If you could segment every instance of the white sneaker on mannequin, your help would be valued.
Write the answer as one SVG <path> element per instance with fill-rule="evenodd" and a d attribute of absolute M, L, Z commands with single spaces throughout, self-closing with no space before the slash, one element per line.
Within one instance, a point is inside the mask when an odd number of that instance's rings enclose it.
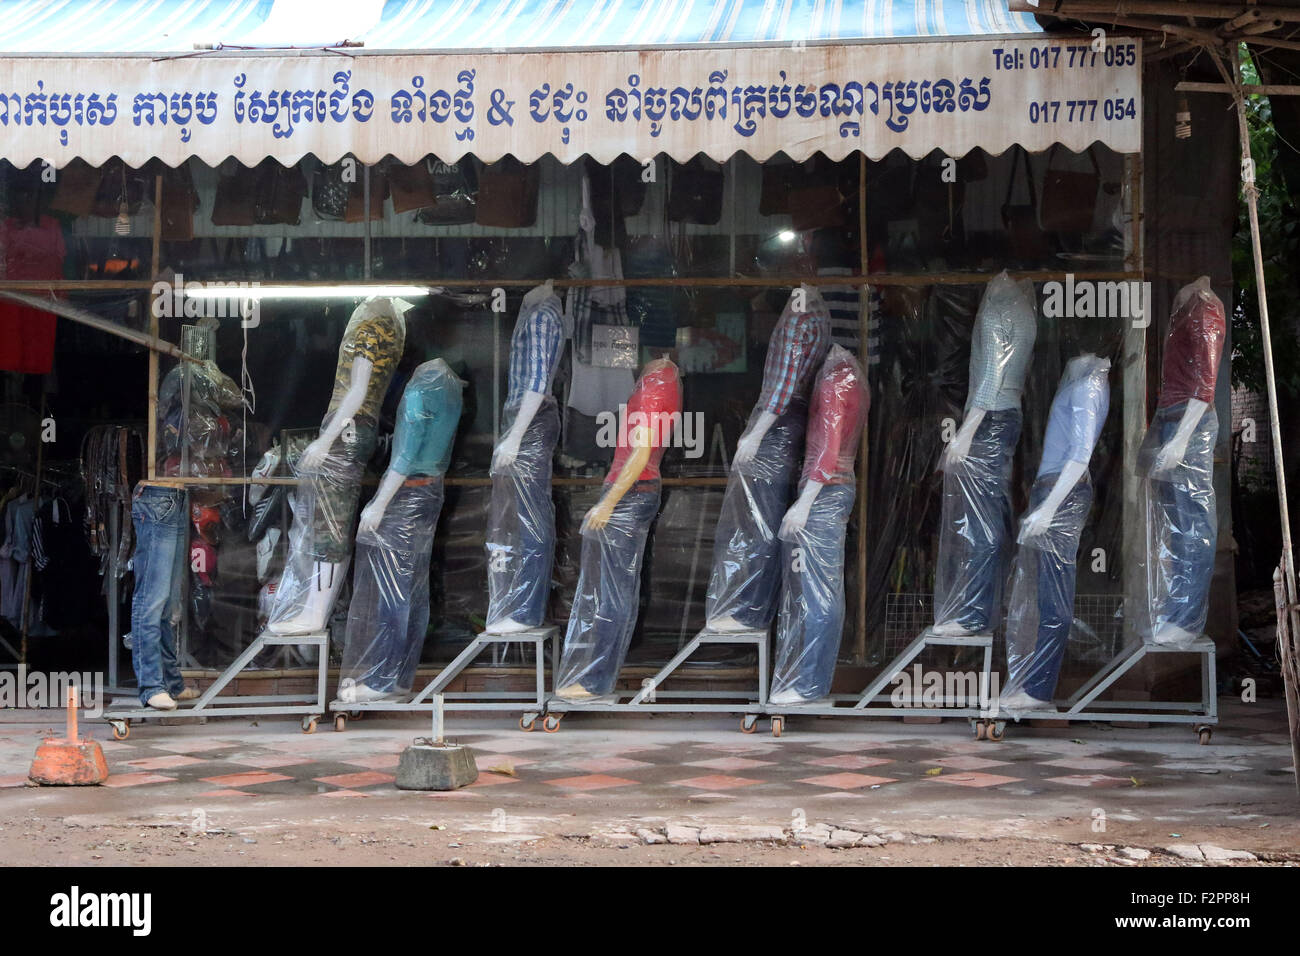
<path fill-rule="evenodd" d="M 930 629 L 932 634 L 939 636 L 962 636 L 979 634 L 983 632 L 968 629 L 956 621 L 951 621 L 940 624 L 936 624 Z"/>
<path fill-rule="evenodd" d="M 313 566 L 311 588 L 303 607 L 295 616 L 269 625 L 268 632 L 278 635 L 296 635 L 316 633 L 323 629 L 344 580 L 343 565 L 317 561 Z"/>
<path fill-rule="evenodd" d="M 1196 640 L 1197 635 L 1187 630 L 1172 624 L 1167 624 L 1157 629 L 1151 641 L 1156 644 L 1170 646 L 1189 646 Z"/>
<path fill-rule="evenodd" d="M 507 618 L 499 622 L 486 628 L 484 633 L 493 634 L 506 634 L 522 632 L 531 629 L 529 625 L 520 623 L 510 618 Z"/>
<path fill-rule="evenodd" d="M 726 616 L 709 620 L 706 623 L 706 629 L 711 631 L 720 632 L 733 632 L 737 631 L 748 630 L 746 626 L 737 621 L 732 616 Z"/>

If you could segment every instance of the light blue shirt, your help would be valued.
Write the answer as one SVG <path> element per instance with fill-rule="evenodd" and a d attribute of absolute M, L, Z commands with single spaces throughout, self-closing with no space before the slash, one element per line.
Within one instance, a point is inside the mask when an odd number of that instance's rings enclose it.
<path fill-rule="evenodd" d="M 1051 406 L 1044 442 L 1043 454 L 1037 477 L 1059 473 L 1069 461 L 1088 464 L 1107 416 L 1109 404 L 1109 360 L 1090 354 L 1074 358 L 1068 364 Z"/>
<path fill-rule="evenodd" d="M 989 282 L 978 312 L 973 332 L 969 369 L 969 386 L 967 407 L 976 407 L 991 411 L 1020 409 L 1021 393 L 1036 339 L 1036 306 L 1031 287 L 1027 290 L 1003 273 Z"/>
<path fill-rule="evenodd" d="M 420 475 L 437 476 L 444 474 L 447 468 L 462 409 L 462 390 L 465 383 L 454 374 L 444 360 L 439 358 L 422 364 L 416 368 L 404 390 L 398 409 L 389 469 L 406 476 Z"/>

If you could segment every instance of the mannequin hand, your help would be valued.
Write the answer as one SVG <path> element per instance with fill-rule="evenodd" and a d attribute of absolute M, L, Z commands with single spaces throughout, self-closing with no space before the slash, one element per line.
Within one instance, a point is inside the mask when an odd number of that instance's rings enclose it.
<path fill-rule="evenodd" d="M 584 519 L 581 529 L 582 534 L 591 531 L 598 531 L 604 528 L 612 516 L 614 505 L 606 500 L 602 500 L 588 512 Z"/>
<path fill-rule="evenodd" d="M 1025 543 L 1027 539 L 1038 537 L 1048 531 L 1051 525 L 1053 515 L 1040 506 L 1024 518 L 1018 539 L 1018 543 Z"/>
<path fill-rule="evenodd" d="M 312 471 L 316 470 L 326 457 L 333 442 L 322 435 L 309 444 L 299 459 L 298 466 L 301 470 Z"/>
<path fill-rule="evenodd" d="M 493 456 L 491 471 L 495 473 L 509 467 L 517 457 L 521 443 L 521 436 L 509 432 L 501 439 Z"/>
<path fill-rule="evenodd" d="M 734 458 L 734 464 L 740 465 L 748 463 L 754 459 L 761 445 L 763 435 L 752 433 L 742 437 L 738 443 Z"/>
<path fill-rule="evenodd" d="M 359 532 L 373 533 L 377 528 L 383 516 L 385 509 L 378 501 L 371 501 L 361 512 L 359 527 Z"/>
<path fill-rule="evenodd" d="M 792 540 L 805 526 L 811 510 L 811 502 L 800 497 L 789 509 L 784 517 L 777 536 L 783 540 Z"/>
<path fill-rule="evenodd" d="M 1160 449 L 1156 456 L 1151 469 L 1152 476 L 1164 476 L 1169 474 L 1181 463 L 1186 451 L 1186 446 L 1173 439 Z"/>
<path fill-rule="evenodd" d="M 973 422 L 969 417 L 963 424 L 948 445 L 941 460 L 941 470 L 947 470 L 964 462 L 970 451 L 978 421 Z"/>

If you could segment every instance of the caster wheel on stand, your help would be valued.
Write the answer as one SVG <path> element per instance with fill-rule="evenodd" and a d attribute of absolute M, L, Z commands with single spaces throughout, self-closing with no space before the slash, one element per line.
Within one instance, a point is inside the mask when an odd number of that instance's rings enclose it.
<path fill-rule="evenodd" d="M 976 740 L 984 740 L 986 736 L 987 722 L 982 719 L 977 719 L 972 722 Z"/>
<path fill-rule="evenodd" d="M 301 725 L 303 734 L 311 734 L 315 733 L 320 715 L 310 715 L 303 718 Z"/>
<path fill-rule="evenodd" d="M 1212 734 L 1212 728 L 1208 726 L 1201 726 L 1197 728 L 1198 743 L 1201 745 L 1207 745 L 1211 742 Z"/>
<path fill-rule="evenodd" d="M 560 728 L 561 716 L 553 715 L 549 715 L 544 718 L 543 728 L 546 733 L 556 733 Z"/>
<path fill-rule="evenodd" d="M 115 740 L 126 740 L 130 735 L 130 720 L 115 720 L 110 722 L 112 727 L 112 735 Z"/>
<path fill-rule="evenodd" d="M 986 724 L 986 739 L 992 742 L 1000 742 L 1004 739 L 1005 721 L 991 721 Z"/>
<path fill-rule="evenodd" d="M 348 715 L 340 713 L 334 716 L 334 728 L 336 732 L 342 732 L 346 730 Z"/>
<path fill-rule="evenodd" d="M 784 729 L 784 717 L 780 716 L 774 716 L 771 721 L 771 730 L 773 737 L 781 737 Z"/>
<path fill-rule="evenodd" d="M 744 734 L 754 734 L 757 728 L 757 715 L 746 715 L 742 718 L 741 725 L 741 729 Z"/>
<path fill-rule="evenodd" d="M 519 720 L 519 727 L 522 732 L 531 732 L 535 729 L 536 715 L 522 715 Z"/>

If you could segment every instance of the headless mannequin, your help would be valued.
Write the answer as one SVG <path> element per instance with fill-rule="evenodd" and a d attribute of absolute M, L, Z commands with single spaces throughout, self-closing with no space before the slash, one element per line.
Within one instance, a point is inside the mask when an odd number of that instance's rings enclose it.
<path fill-rule="evenodd" d="M 373 363 L 361 354 L 352 358 L 348 387 L 333 413 L 322 427 L 319 436 L 305 448 L 298 462 L 299 471 L 309 474 L 318 470 L 329 454 L 335 442 L 353 426 L 355 416 L 365 402 L 374 372 Z M 267 629 L 278 636 L 316 633 L 323 629 L 345 578 L 343 562 L 314 560 L 310 571 L 309 590 L 298 613 L 270 624 Z M 398 299 L 390 299 L 385 305 L 397 314 L 399 321 L 411 307 L 411 303 Z M 387 493 L 386 501 L 391 498 L 397 487 L 392 487 Z"/>
<path fill-rule="evenodd" d="M 629 443 L 632 447 L 632 452 L 614 480 L 606 490 L 599 502 L 586 513 L 581 529 L 583 532 L 604 529 L 618 503 L 635 483 L 650 459 L 653 445 L 650 429 L 644 426 L 638 426 L 629 433 Z M 669 364 L 668 359 L 657 359 L 647 364 L 643 374 L 654 372 Z"/>
<path fill-rule="evenodd" d="M 547 396 L 540 392 L 529 390 L 522 395 L 515 419 L 510 428 L 500 440 L 493 454 L 492 471 L 503 470 L 511 465 L 517 457 L 525 434 Z M 548 281 L 527 293 L 521 305 L 521 313 L 527 312 L 538 304 L 554 295 L 553 280 Z M 486 632 L 498 634 L 517 633 L 530 629 L 529 624 L 507 617 L 490 625 Z"/>

